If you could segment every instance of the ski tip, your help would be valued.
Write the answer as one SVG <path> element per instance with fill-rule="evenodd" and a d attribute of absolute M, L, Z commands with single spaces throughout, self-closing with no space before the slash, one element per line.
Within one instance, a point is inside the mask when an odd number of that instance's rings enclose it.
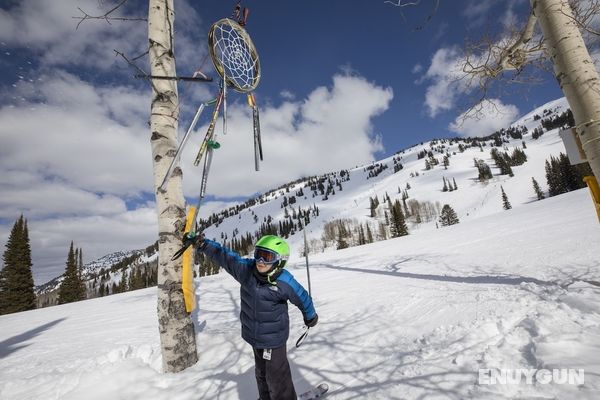
<path fill-rule="evenodd" d="M 318 399 L 324 397 L 327 392 L 329 389 L 329 385 L 326 383 L 320 383 L 320 384 L 307 391 L 303 393 L 299 396 L 298 397 L 299 400 L 311 400 Z"/>

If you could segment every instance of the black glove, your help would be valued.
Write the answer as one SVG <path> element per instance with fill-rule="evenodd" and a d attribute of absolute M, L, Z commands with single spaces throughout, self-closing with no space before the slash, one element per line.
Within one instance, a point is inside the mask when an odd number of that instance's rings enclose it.
<path fill-rule="evenodd" d="M 190 245 L 196 247 L 204 245 L 204 234 L 201 232 L 198 233 L 194 232 L 186 232 L 182 239 L 182 247 L 173 255 L 171 259 L 172 261 L 178 259 L 185 251 Z"/>
<path fill-rule="evenodd" d="M 309 327 L 313 327 L 317 324 L 318 320 L 318 316 L 319 315 L 315 314 L 315 317 L 309 320 L 305 319 L 304 320 L 305 325 Z"/>
<path fill-rule="evenodd" d="M 203 232 L 186 232 L 183 237 L 182 240 L 183 247 L 189 247 L 191 244 L 195 247 L 202 244 L 204 240 L 204 236 Z"/>

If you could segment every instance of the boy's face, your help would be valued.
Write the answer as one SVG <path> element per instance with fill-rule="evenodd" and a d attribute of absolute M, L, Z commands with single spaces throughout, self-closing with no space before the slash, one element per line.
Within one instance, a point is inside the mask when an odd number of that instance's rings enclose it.
<path fill-rule="evenodd" d="M 263 274 L 268 272 L 271 268 L 272 264 L 266 264 L 260 261 L 257 261 L 256 263 L 256 267 L 258 271 L 258 272 Z"/>

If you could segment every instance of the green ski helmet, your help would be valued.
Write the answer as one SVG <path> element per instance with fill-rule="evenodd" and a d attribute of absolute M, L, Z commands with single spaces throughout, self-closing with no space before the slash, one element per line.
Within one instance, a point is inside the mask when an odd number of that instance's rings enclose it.
<path fill-rule="evenodd" d="M 274 235 L 266 235 L 259 239 L 255 246 L 255 259 L 260 258 L 256 255 L 260 252 L 260 249 L 265 249 L 271 252 L 276 253 L 279 259 L 273 266 L 272 270 L 268 274 L 269 278 L 271 277 L 285 267 L 285 265 L 289 257 L 290 251 L 289 246 L 286 241 L 279 237 Z"/>

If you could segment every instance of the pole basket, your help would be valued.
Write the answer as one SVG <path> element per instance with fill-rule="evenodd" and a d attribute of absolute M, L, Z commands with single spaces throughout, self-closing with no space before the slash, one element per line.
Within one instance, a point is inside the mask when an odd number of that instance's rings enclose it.
<path fill-rule="evenodd" d="M 595 176 L 591 175 L 592 176 L 585 176 L 583 179 L 586 184 L 587 184 L 592 196 L 592 198 L 599 221 L 600 223 L 600 187 L 597 180 L 596 180 Z"/>

